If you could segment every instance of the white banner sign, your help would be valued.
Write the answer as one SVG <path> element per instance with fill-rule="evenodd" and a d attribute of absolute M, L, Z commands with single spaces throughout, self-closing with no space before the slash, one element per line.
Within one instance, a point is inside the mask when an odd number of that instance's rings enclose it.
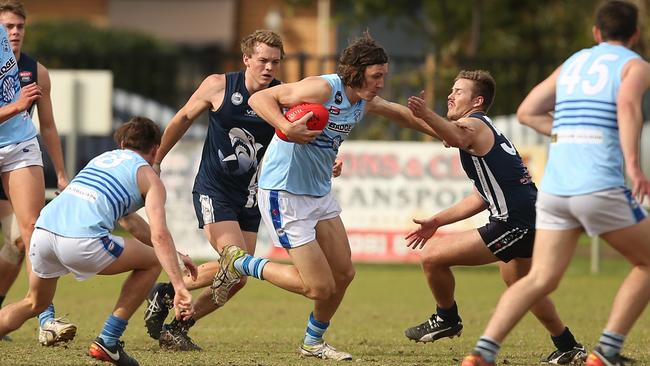
<path fill-rule="evenodd" d="M 343 212 L 341 216 L 349 235 L 354 261 L 417 261 L 418 255 L 404 246 L 403 235 L 416 226 L 411 219 L 428 217 L 458 202 L 473 191 L 473 185 L 463 171 L 457 149 L 444 147 L 438 142 L 380 142 L 348 141 L 342 145 L 339 157 L 344 163 L 342 176 L 333 179 L 333 190 L 341 205 Z M 191 191 L 201 155 L 202 142 L 181 141 L 169 154 L 163 164 L 163 179 L 168 191 L 168 222 L 179 247 L 198 258 L 213 258 L 217 255 L 198 228 L 193 206 Z M 267 231 L 262 225 L 259 234 L 257 255 L 287 258 L 284 250 L 271 247 Z M 532 173 L 535 177 L 544 165 L 544 149 L 520 150 Z M 452 231 L 473 229 L 487 222 L 487 211 L 473 218 L 440 229 L 438 235 Z"/>

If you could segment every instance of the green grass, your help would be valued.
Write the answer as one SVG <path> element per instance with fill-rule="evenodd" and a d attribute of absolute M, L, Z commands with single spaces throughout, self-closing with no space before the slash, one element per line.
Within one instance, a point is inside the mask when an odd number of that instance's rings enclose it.
<path fill-rule="evenodd" d="M 403 334 L 405 328 L 423 321 L 433 310 L 433 301 L 419 267 L 408 265 L 357 265 L 357 275 L 326 336 L 328 342 L 355 355 L 355 365 L 458 365 L 460 358 L 470 351 L 483 330 L 504 287 L 495 266 L 456 269 L 457 299 L 465 326 L 463 337 L 441 340 L 433 344 L 417 344 L 407 341 Z M 124 337 L 126 349 L 144 365 L 251 365 L 256 366 L 279 365 L 320 365 L 325 361 L 299 358 L 297 352 L 311 307 L 311 302 L 299 296 L 282 291 L 267 283 L 251 280 L 247 288 L 225 307 L 198 322 L 189 333 L 205 350 L 199 353 L 174 353 L 160 351 L 156 342 L 147 337 L 142 317 L 143 305 L 131 320 Z M 59 315 L 67 314 L 79 327 L 77 338 L 66 347 L 46 348 L 37 344 L 37 319 L 32 319 L 12 335 L 14 342 L 1 342 L 1 365 L 83 365 L 96 364 L 85 354 L 89 344 L 97 335 L 113 306 L 124 276 L 97 277 L 85 282 L 78 282 L 67 276 L 60 280 L 55 302 Z M 579 339 L 589 347 L 593 347 L 606 321 L 613 297 L 629 266 L 618 258 L 604 260 L 602 274 L 591 276 L 587 259 L 577 259 L 553 298 L 563 318 Z M 519 365 L 536 365 L 538 360 L 552 350 L 550 339 L 539 323 L 529 314 L 504 343 L 498 364 Z M 641 365 L 650 365 L 650 318 L 646 313 L 629 335 L 624 353 L 638 360 Z M 22 275 L 6 301 L 13 302 L 26 291 L 26 278 Z"/>

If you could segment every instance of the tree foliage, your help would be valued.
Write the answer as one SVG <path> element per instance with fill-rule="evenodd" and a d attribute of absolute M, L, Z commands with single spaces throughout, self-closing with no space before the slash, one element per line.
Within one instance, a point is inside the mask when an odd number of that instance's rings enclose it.
<path fill-rule="evenodd" d="M 115 86 L 150 97 L 167 104 L 175 104 L 174 95 L 168 91 L 175 83 L 174 77 L 178 72 L 180 51 L 177 47 L 144 34 L 108 28 L 100 28 L 83 21 L 37 22 L 28 26 L 25 44 L 23 50 L 37 59 L 49 68 L 94 69 L 107 69 L 113 71 Z"/>
<path fill-rule="evenodd" d="M 434 80 L 436 93 L 434 104 L 441 113 L 446 111 L 445 103 L 446 93 L 459 69 L 487 69 L 493 74 L 497 82 L 497 99 L 490 113 L 497 114 L 509 114 L 514 112 L 526 93 L 573 52 L 593 44 L 591 32 L 595 10 L 599 2 L 591 0 L 549 0 L 545 1 L 515 0 L 336 0 L 334 13 L 340 26 L 361 27 L 380 19 L 407 29 L 407 33 L 424 40 L 425 48 L 419 51 L 423 61 L 425 53 L 431 53 L 436 61 Z M 421 67 L 404 70 L 410 76 L 404 77 L 391 72 L 390 79 L 410 80 L 411 86 L 399 86 L 404 90 L 422 88 L 426 75 Z M 646 30 L 636 50 L 642 54 L 650 37 L 650 31 Z M 645 19 L 648 0 L 639 0 L 641 28 Z M 394 90 L 397 86 L 393 80 L 389 80 Z M 398 94 L 392 97 L 404 97 Z M 391 64 L 396 61 L 393 56 Z"/>

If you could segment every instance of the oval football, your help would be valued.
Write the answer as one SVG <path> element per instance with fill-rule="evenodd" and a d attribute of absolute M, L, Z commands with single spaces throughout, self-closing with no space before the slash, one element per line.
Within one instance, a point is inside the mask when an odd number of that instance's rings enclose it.
<path fill-rule="evenodd" d="M 329 112 L 323 105 L 315 103 L 302 103 L 288 109 L 285 113 L 285 117 L 289 122 L 294 122 L 302 117 L 309 112 L 313 112 L 313 116 L 306 122 L 306 125 L 309 130 L 321 130 L 326 127 L 329 119 Z M 282 140 L 289 141 L 287 137 L 279 130 L 276 129 L 276 133 Z"/>

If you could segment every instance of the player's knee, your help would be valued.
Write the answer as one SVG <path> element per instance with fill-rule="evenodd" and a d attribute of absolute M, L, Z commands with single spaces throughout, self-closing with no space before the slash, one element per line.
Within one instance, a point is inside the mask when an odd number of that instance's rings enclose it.
<path fill-rule="evenodd" d="M 432 251 L 422 256 L 421 261 L 422 268 L 426 272 L 434 271 L 438 268 L 446 266 L 442 256 L 437 253 L 437 251 Z"/>
<path fill-rule="evenodd" d="M 553 292 L 559 286 L 560 278 L 551 274 L 540 271 L 531 271 L 525 278 L 527 286 L 532 286 L 536 290 L 544 294 L 549 294 Z"/>
<path fill-rule="evenodd" d="M 310 299 L 315 300 L 327 300 L 336 292 L 336 287 L 334 281 L 323 282 L 306 287 L 304 295 Z"/>
<path fill-rule="evenodd" d="M 352 266 L 350 266 L 350 267 L 343 271 L 339 272 L 335 274 L 336 278 L 336 280 L 337 288 L 341 289 L 342 288 L 347 288 L 349 285 L 353 280 L 356 274 L 356 269 Z"/>

